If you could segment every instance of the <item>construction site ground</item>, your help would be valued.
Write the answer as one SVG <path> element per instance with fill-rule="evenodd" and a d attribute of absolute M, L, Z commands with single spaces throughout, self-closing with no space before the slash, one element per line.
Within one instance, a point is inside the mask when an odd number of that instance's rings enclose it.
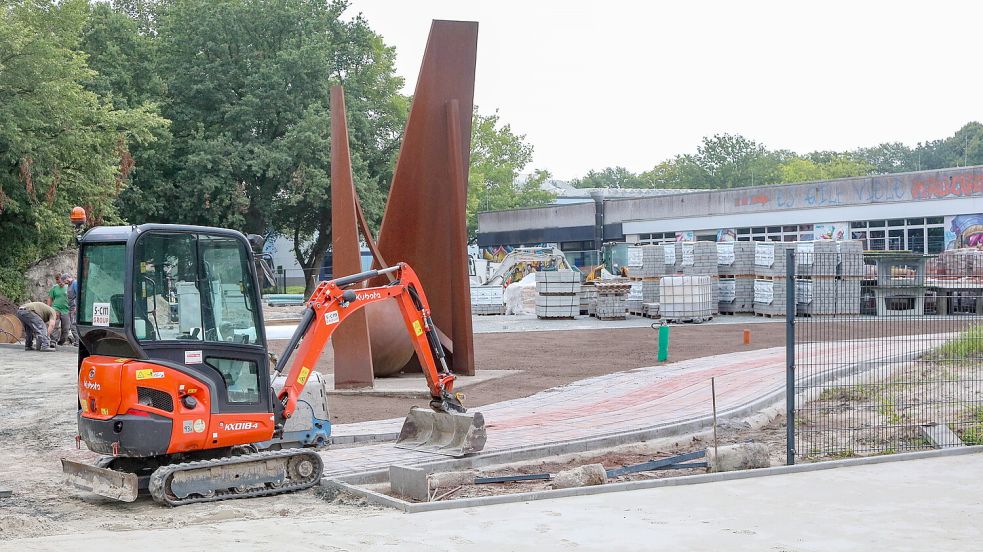
<path fill-rule="evenodd" d="M 489 428 L 489 451 L 500 450 L 504 441 L 533 445 L 538 442 L 577 438 L 596 430 L 600 420 L 616 430 L 673 419 L 681 413 L 709 413 L 709 395 L 704 385 L 712 374 L 733 378 L 735 385 L 718 392 L 722 406 L 733 406 L 783 382 L 783 327 L 781 323 L 755 325 L 751 347 L 764 348 L 704 359 L 714 352 L 745 351 L 740 341 L 741 325 L 674 326 L 671 365 L 625 372 L 629 369 L 655 365 L 654 332 L 647 329 L 626 329 L 598 332 L 566 331 L 477 335 L 475 340 L 480 370 L 490 360 L 522 372 L 496 381 L 491 389 L 481 392 L 479 384 L 470 392 L 473 404 L 496 403 L 485 409 L 495 421 Z M 96 455 L 74 447 L 76 396 L 75 350 L 67 347 L 51 353 L 24 352 L 22 345 L 1 345 L 0 350 L 0 410 L 5 418 L 0 430 L 0 486 L 12 489 L 13 497 L 0 499 L 0 540 L 32 538 L 70 534 L 73 539 L 84 533 L 200 526 L 217 527 L 218 522 L 257 520 L 257 526 L 303 519 L 314 521 L 345 520 L 356 525 L 360 518 L 376 518 L 384 525 L 391 513 L 365 506 L 362 500 L 305 492 L 275 497 L 164 509 L 143 497 L 131 505 L 76 493 L 62 485 L 59 458 L 92 461 Z M 327 472 L 342 475 L 396 461 L 421 462 L 422 452 L 399 456 L 390 444 L 330 450 L 324 454 Z M 401 417 L 420 400 L 331 396 L 332 409 L 351 420 Z M 759 427 L 733 426 L 721 442 L 753 439 L 772 443 L 773 455 L 780 451 L 781 423 Z M 685 447 L 705 446 L 705 436 L 700 443 L 682 442 L 643 454 L 667 454 Z M 399 422 L 390 421 L 347 424 L 348 432 L 371 426 L 387 427 Z M 365 540 L 365 546 L 407 541 L 413 530 L 386 541 Z M 374 415 L 356 414 L 374 403 L 388 403 Z M 607 378 L 608 386 L 582 381 L 589 376 Z M 242 541 L 258 545 L 274 541 L 250 538 Z M 537 407 L 554 414 L 540 421 Z M 627 402 L 618 397 L 630 397 L 638 407 L 624 408 Z M 611 457 L 611 463 L 632 459 Z M 614 397 L 615 409 L 604 397 Z M 523 380 L 529 373 L 540 379 Z M 560 426 L 543 427 L 549 421 Z M 856 350 L 868 350 L 860 343 Z"/>

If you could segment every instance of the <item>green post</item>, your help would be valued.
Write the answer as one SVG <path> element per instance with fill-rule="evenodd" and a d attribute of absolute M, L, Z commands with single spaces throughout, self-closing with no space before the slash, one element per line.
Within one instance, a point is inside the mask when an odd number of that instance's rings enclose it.
<path fill-rule="evenodd" d="M 669 341 L 670 333 L 668 324 L 663 323 L 659 328 L 658 337 L 658 355 L 657 360 L 660 362 L 666 361 L 668 357 Z"/>

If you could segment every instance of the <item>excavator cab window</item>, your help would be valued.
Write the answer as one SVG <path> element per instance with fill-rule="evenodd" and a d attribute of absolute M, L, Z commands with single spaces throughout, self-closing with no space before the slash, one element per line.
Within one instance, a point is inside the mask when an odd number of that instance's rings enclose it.
<path fill-rule="evenodd" d="M 80 257 L 81 269 L 81 284 L 79 300 L 78 323 L 84 325 L 110 327 L 123 327 L 122 299 L 124 295 L 125 263 L 126 243 L 100 243 L 85 245 L 82 249 Z"/>
<path fill-rule="evenodd" d="M 238 241 L 227 237 L 185 233 L 153 233 L 142 236 L 137 243 L 134 267 L 134 335 L 141 341 L 202 341 L 244 344 L 257 344 L 258 310 L 253 297 L 253 284 L 249 269 L 252 254 Z"/>

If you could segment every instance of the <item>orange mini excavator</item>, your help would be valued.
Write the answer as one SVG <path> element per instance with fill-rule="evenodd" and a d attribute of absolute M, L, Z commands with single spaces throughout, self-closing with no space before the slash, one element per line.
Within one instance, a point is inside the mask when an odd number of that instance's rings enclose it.
<path fill-rule="evenodd" d="M 106 455 L 94 466 L 63 459 L 63 469 L 74 486 L 114 499 L 133 501 L 146 488 L 157 502 L 173 505 L 276 494 L 308 488 L 319 482 L 323 463 L 313 447 L 331 442 L 324 384 L 313 368 L 333 332 L 352 313 L 370 303 L 393 299 L 400 309 L 432 396 L 429 409 L 412 408 L 395 446 L 458 456 L 481 450 L 486 438 L 481 413 L 468 413 L 453 390 L 455 376 L 448 370 L 420 280 L 406 263 L 321 282 L 311 296 L 287 348 L 272 371 L 262 318 L 256 262 L 262 239 L 223 229 L 191 226 L 151 225 L 92 228 L 79 238 L 78 329 L 81 336 L 78 366 L 78 437 L 90 450 Z M 346 289 L 380 275 L 391 275 L 391 283 L 378 287 Z"/>

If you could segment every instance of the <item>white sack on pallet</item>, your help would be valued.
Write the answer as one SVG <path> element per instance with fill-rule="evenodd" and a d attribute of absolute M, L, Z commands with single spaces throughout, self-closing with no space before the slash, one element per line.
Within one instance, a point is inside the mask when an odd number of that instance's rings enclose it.
<path fill-rule="evenodd" d="M 536 288 L 536 273 L 534 272 L 527 275 L 521 280 L 508 285 L 505 289 L 503 297 L 505 304 L 505 314 L 535 314 Z"/>

